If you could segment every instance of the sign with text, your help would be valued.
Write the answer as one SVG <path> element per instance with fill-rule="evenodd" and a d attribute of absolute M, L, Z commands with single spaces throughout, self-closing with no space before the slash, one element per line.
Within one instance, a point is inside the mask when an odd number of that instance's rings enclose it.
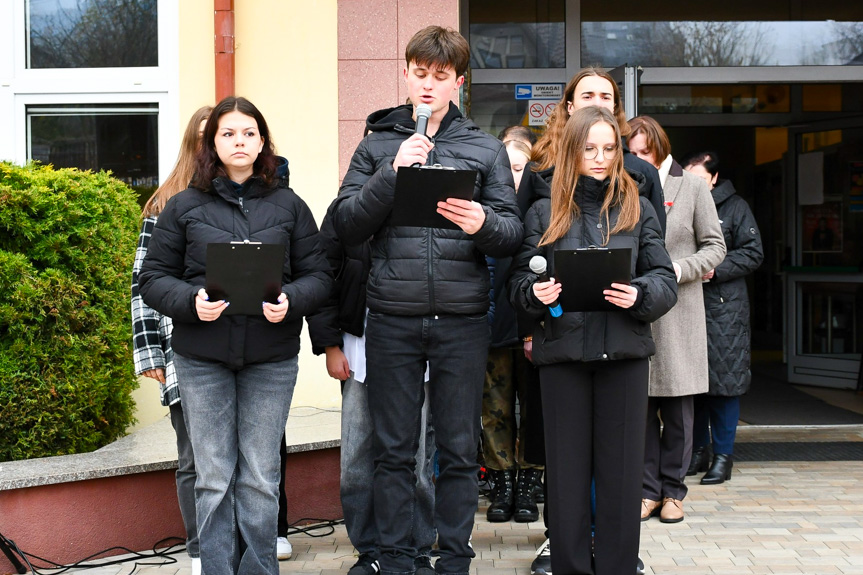
<path fill-rule="evenodd" d="M 558 84 L 515 84 L 515 99 L 520 100 L 551 99 L 559 101 L 563 94 L 564 84 Z"/>
<path fill-rule="evenodd" d="M 529 126 L 545 126 L 551 113 L 557 105 L 557 101 L 541 100 L 530 100 L 528 103 L 528 112 Z"/>

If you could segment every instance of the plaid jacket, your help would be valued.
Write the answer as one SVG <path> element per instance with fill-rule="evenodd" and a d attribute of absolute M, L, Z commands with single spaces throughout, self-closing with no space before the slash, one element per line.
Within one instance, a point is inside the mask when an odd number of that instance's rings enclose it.
<path fill-rule="evenodd" d="M 134 359 L 136 374 L 140 375 L 147 370 L 161 368 L 165 370 L 166 384 L 160 384 L 161 405 L 168 406 L 181 401 L 173 361 L 173 351 L 171 347 L 172 320 L 151 308 L 144 303 L 138 289 L 138 276 L 147 252 L 149 241 L 156 222 L 156 217 L 144 218 L 133 267 L 131 290 L 132 294 L 131 307 L 133 326 Z"/>

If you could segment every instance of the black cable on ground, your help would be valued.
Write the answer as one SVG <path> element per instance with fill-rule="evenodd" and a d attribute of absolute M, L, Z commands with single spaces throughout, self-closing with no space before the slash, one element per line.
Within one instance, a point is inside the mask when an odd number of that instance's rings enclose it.
<path fill-rule="evenodd" d="M 128 575 L 133 575 L 139 567 L 167 565 L 177 563 L 177 559 L 170 556 L 186 551 L 185 539 L 178 537 L 169 537 L 156 542 L 150 552 L 137 552 L 122 546 L 116 546 L 100 551 L 72 564 L 64 565 L 21 550 L 13 540 L 7 538 L 0 533 L 0 548 L 20 575 L 26 574 L 28 570 L 36 575 L 59 575 L 73 569 L 85 569 L 98 568 L 135 561 L 133 568 Z M 333 534 L 336 526 L 344 523 L 344 519 L 332 520 L 313 518 L 302 518 L 290 525 L 288 535 L 304 534 L 310 537 L 325 537 Z M 118 559 L 101 560 L 97 563 L 87 563 L 97 557 L 117 550 L 126 552 L 129 556 Z M 38 567 L 34 566 L 31 559 L 45 564 Z M 170 541 L 177 541 L 164 549 L 159 549 Z M 314 522 L 307 525 L 297 525 L 304 522 Z M 151 561 L 159 558 L 158 562 Z M 24 563 L 19 561 L 18 556 Z"/>
<path fill-rule="evenodd" d="M 314 518 L 302 518 L 289 525 L 288 535 L 303 534 L 313 537 L 325 537 L 334 533 L 335 526 L 345 523 L 343 519 L 333 520 Z M 316 522 L 308 525 L 298 526 L 300 522 Z"/>
<path fill-rule="evenodd" d="M 64 565 L 21 550 L 16 543 L 0 534 L 0 544 L 4 544 L 24 561 L 31 572 L 37 575 L 59 575 L 73 569 L 85 569 L 98 568 L 135 561 L 131 575 L 141 566 L 158 566 L 176 563 L 176 559 L 170 556 L 185 551 L 185 540 L 178 537 L 169 537 L 156 542 L 150 552 L 139 552 L 120 546 L 115 546 L 93 554 L 72 564 Z M 124 551 L 132 556 L 105 561 L 101 560 L 97 563 L 86 563 L 98 556 L 117 550 Z M 13 560 L 20 574 L 26 573 L 27 569 L 19 568 L 20 563 Z M 41 561 L 45 566 L 35 567 L 30 559 Z M 179 541 L 162 549 L 159 548 L 170 541 Z M 143 562 L 154 559 L 162 559 L 158 562 Z"/>

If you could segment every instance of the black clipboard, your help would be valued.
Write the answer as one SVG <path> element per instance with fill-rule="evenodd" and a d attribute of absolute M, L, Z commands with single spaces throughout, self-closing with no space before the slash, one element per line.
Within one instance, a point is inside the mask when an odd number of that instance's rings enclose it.
<path fill-rule="evenodd" d="M 263 315 L 262 302 L 277 303 L 282 287 L 282 278 L 286 247 L 282 244 L 267 244 L 247 242 L 232 242 L 230 243 L 211 243 L 207 244 L 206 267 L 206 290 L 210 301 L 225 300 L 231 304 L 223 311 L 223 315 Z"/>
<path fill-rule="evenodd" d="M 612 311 L 620 311 L 621 308 L 605 300 L 604 290 L 609 289 L 612 283 L 631 284 L 631 248 L 582 248 L 573 250 L 555 250 L 554 255 L 554 279 L 562 285 L 559 301 L 564 312 Z"/>
<path fill-rule="evenodd" d="M 472 201 L 477 174 L 477 170 L 462 170 L 435 165 L 418 167 L 400 167 L 397 173 L 395 196 L 390 223 L 395 226 L 430 227 L 459 230 L 459 226 L 437 213 L 437 203 L 448 198 L 458 198 Z"/>

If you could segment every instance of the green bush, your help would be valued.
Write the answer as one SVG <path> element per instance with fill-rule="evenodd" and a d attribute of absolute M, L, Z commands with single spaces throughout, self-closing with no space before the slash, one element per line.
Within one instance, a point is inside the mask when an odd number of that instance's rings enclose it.
<path fill-rule="evenodd" d="M 106 172 L 94 173 L 32 164 L 22 167 L 0 161 L 0 461 L 5 461 L 92 451 L 118 438 L 134 420 L 131 392 L 137 385 L 132 359 L 129 287 L 139 225 L 139 210 L 134 192 Z"/>

